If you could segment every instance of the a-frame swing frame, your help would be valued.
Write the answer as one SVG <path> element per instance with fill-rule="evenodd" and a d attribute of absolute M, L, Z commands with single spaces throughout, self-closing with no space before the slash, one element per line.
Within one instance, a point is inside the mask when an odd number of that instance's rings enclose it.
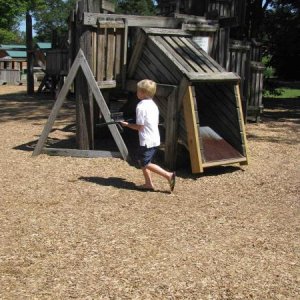
<path fill-rule="evenodd" d="M 88 157 L 106 157 L 104 156 L 116 157 L 120 156 L 114 152 L 106 151 L 88 150 L 68 149 L 48 148 L 44 148 L 44 145 L 52 128 L 59 111 L 62 106 L 70 88 L 80 67 L 84 74 L 102 114 L 106 122 L 110 122 L 112 121 L 109 109 L 91 70 L 82 50 L 80 48 L 74 61 L 66 78 L 65 82 L 60 91 L 40 137 L 35 147 L 32 155 L 36 156 L 42 153 L 50 153 L 58 155 Z M 124 160 L 128 160 L 128 150 L 116 125 L 111 123 L 108 127 L 116 143 L 121 155 Z"/>

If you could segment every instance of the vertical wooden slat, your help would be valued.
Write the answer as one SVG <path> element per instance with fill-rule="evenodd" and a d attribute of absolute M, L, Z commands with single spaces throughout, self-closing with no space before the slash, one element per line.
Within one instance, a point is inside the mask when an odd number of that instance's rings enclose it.
<path fill-rule="evenodd" d="M 122 51 L 123 55 L 123 58 L 121 67 L 122 75 L 122 88 L 125 89 L 126 82 L 127 68 L 127 59 L 128 41 L 128 23 L 127 19 L 124 19 L 124 26 L 125 24 L 123 38 L 122 43 L 123 47 Z"/>
<path fill-rule="evenodd" d="M 106 51 L 107 55 L 106 68 L 106 80 L 113 80 L 114 78 L 114 72 L 115 52 L 115 29 L 113 28 L 108 28 L 107 31 L 107 47 Z"/>
<path fill-rule="evenodd" d="M 133 77 L 135 70 L 142 54 L 142 51 L 147 38 L 146 34 L 140 30 L 139 34 L 137 38 L 136 43 L 134 47 L 133 53 L 132 53 L 128 68 L 128 77 L 129 79 Z"/>
<path fill-rule="evenodd" d="M 165 162 L 168 167 L 168 168 L 173 169 L 176 167 L 177 145 L 178 137 L 178 120 L 177 116 L 178 116 L 177 108 L 178 88 L 175 88 L 168 98 L 167 111 L 167 115 L 165 121 L 166 130 L 165 143 Z"/>
<path fill-rule="evenodd" d="M 193 173 L 199 173 L 203 172 L 203 169 L 200 149 L 199 134 L 199 130 L 196 122 L 194 101 L 191 86 L 189 86 L 184 97 L 183 102 L 183 107 L 188 138 L 188 142 L 192 172 Z"/>
<path fill-rule="evenodd" d="M 94 31 L 92 31 L 92 70 L 94 75 L 96 76 L 97 72 L 96 74 L 97 68 L 97 33 Z"/>
<path fill-rule="evenodd" d="M 105 77 L 105 70 L 106 52 L 105 50 L 106 46 L 106 29 L 102 28 L 97 28 L 97 68 L 96 77 L 97 81 L 103 81 Z"/>
<path fill-rule="evenodd" d="M 29 94 L 33 94 L 34 92 L 34 78 L 33 69 L 34 65 L 33 48 L 32 29 L 32 18 L 29 12 L 29 10 L 26 14 L 26 37 L 27 57 L 27 93 Z"/>
<path fill-rule="evenodd" d="M 122 43 L 122 38 L 124 33 L 124 29 L 118 28 L 116 28 L 115 37 L 115 70 L 114 70 L 116 82 L 119 83 L 121 82 L 122 75 L 121 77 L 121 65 L 123 60 L 122 57 L 122 48 L 123 50 Z"/>
<path fill-rule="evenodd" d="M 248 165 L 248 149 L 246 136 L 246 132 L 245 128 L 243 115 L 242 108 L 242 104 L 239 87 L 238 85 L 235 85 L 234 88 L 235 95 L 238 106 L 239 124 L 241 129 L 242 135 L 242 141 L 244 148 L 245 153 L 243 153 L 246 158 L 246 161 L 239 164 L 244 165 Z"/>

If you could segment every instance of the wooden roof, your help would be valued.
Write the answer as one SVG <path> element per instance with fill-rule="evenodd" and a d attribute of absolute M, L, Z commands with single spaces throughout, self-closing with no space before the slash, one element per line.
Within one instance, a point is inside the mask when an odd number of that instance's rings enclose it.
<path fill-rule="evenodd" d="M 241 78 L 234 73 L 228 72 L 215 61 L 199 46 L 194 42 L 191 34 L 183 30 L 177 29 L 169 29 L 145 28 L 143 29 L 147 36 L 148 40 L 145 45 L 141 59 L 142 66 L 136 68 L 143 68 L 143 63 L 146 68 L 152 68 L 154 72 L 155 67 L 159 73 L 160 63 L 163 64 L 165 59 L 169 61 L 168 67 L 166 63 L 166 69 L 165 74 L 169 70 L 171 79 L 174 74 L 181 73 L 180 78 L 183 74 L 191 81 L 203 81 L 207 82 L 230 81 L 237 81 Z M 170 69 L 170 62 L 173 66 L 173 71 Z"/>

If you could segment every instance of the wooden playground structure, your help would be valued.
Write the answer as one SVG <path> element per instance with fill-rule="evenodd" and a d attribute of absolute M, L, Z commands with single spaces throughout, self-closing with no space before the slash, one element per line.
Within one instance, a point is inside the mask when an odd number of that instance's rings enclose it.
<path fill-rule="evenodd" d="M 135 94 L 137 81 L 146 78 L 154 80 L 158 85 L 155 100 L 159 108 L 162 121 L 164 160 L 169 169 L 175 169 L 178 156 L 178 145 L 185 147 L 189 154 L 192 172 L 200 173 L 209 167 L 235 163 L 248 164 L 247 144 L 244 124 L 247 113 L 248 103 L 261 109 L 262 67 L 258 62 L 250 64 L 252 57 L 260 58 L 257 49 L 249 43 L 230 40 L 230 28 L 238 26 L 243 20 L 243 16 L 245 1 L 202 1 L 200 6 L 197 1 L 160 1 L 161 12 L 169 16 L 143 16 L 114 14 L 114 5 L 107 1 L 90 1 L 83 0 L 78 1 L 69 21 L 69 37 L 70 45 L 66 59 L 66 51 L 56 51 L 56 55 L 49 55 L 46 68 L 50 74 L 62 77 L 60 89 L 56 101 L 43 132 L 34 150 L 33 155 L 44 153 L 63 155 L 94 157 L 103 156 L 120 156 L 127 161 L 129 156 L 127 147 L 115 123 L 108 126 L 120 153 L 95 150 L 95 138 L 96 124 L 100 118 L 106 122 L 113 121 L 110 108 L 115 104 L 110 95 L 115 91 L 123 91 Z M 45 148 L 44 144 L 53 125 L 58 112 L 66 97 L 73 82 L 76 101 L 76 136 L 78 149 Z M 218 18 L 208 18 L 218 12 Z M 190 15 L 191 10 L 200 15 Z M 67 71 L 66 62 L 70 63 Z"/>

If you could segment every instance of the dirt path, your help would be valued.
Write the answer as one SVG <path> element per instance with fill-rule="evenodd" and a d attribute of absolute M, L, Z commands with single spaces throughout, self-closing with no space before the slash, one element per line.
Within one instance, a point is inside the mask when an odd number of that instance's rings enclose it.
<path fill-rule="evenodd" d="M 185 169 L 179 170 L 175 194 L 169 195 L 167 183 L 158 178 L 154 178 L 158 192 L 143 192 L 135 190 L 135 184 L 142 183 L 141 172 L 118 159 L 92 159 L 40 156 L 31 158 L 32 145 L 40 135 L 54 101 L 25 96 L 23 87 L 0 87 L 0 173 L 0 220 L 1 227 L 0 244 L 0 299 L 252 299 L 300 299 L 300 279 L 299 126 L 298 111 L 289 112 L 287 108 L 265 111 L 269 118 L 260 124 L 248 124 L 247 128 L 250 157 L 250 165 L 246 167 L 233 166 L 211 169 L 200 176 L 193 176 Z M 73 119 L 72 104 L 67 103 L 52 133 L 52 140 L 68 137 L 69 132 L 63 130 Z M 282 113 L 278 119 L 278 111 Z"/>

